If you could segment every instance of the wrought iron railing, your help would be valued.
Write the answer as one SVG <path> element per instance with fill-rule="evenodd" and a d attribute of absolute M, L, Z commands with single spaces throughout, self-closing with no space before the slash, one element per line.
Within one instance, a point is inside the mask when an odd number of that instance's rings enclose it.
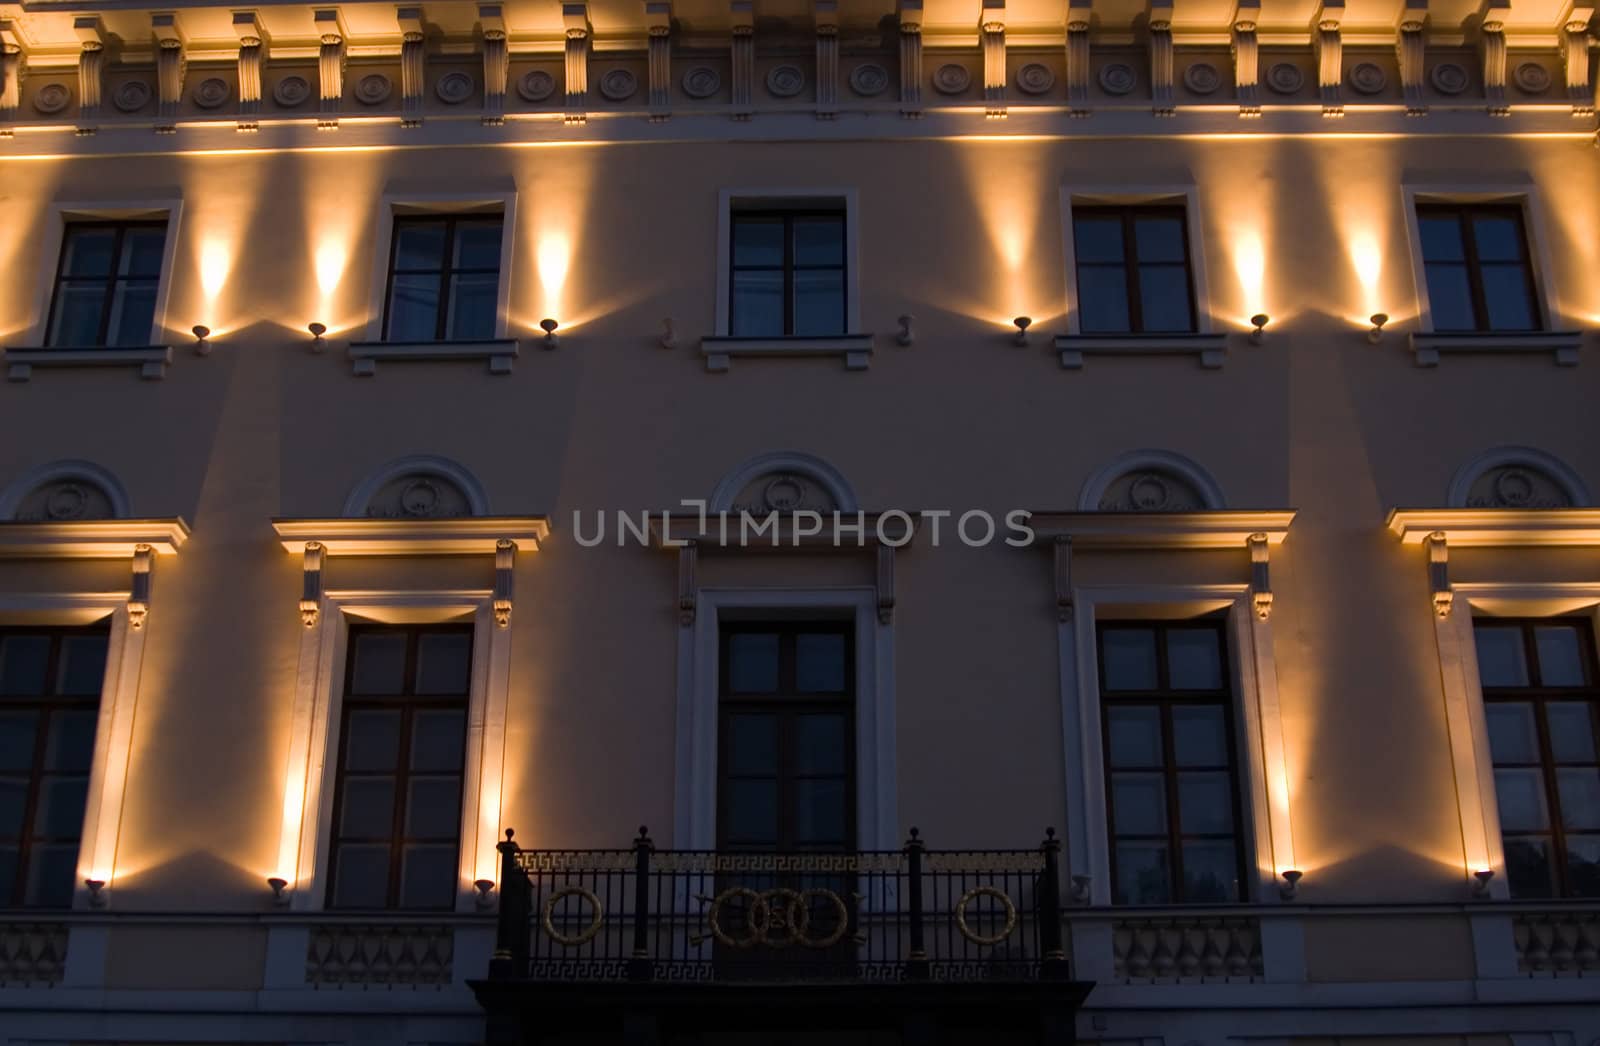
<path fill-rule="evenodd" d="M 1038 847 L 1028 850 L 939 851 L 927 849 L 917 832 L 897 851 L 830 853 L 762 853 L 656 850 L 644 828 L 626 850 L 523 850 L 509 829 L 502 844 L 498 937 L 490 978 L 556 981 L 633 980 L 725 981 L 740 980 L 1000 980 L 1063 979 L 1068 975 L 1062 940 L 1059 844 L 1052 830 Z"/>

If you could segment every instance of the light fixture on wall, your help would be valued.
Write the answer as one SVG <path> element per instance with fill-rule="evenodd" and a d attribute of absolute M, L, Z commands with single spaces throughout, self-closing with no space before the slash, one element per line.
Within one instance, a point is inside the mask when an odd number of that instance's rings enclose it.
<path fill-rule="evenodd" d="M 1258 313 L 1249 318 L 1253 328 L 1249 336 L 1251 343 L 1258 345 L 1263 343 L 1265 328 L 1270 321 L 1270 317 L 1264 313 Z"/>
<path fill-rule="evenodd" d="M 312 351 L 318 353 L 324 352 L 326 345 L 324 337 L 327 330 L 326 326 L 320 322 L 311 322 L 307 328 L 313 338 Z"/>
<path fill-rule="evenodd" d="M 89 878 L 84 880 L 85 884 L 89 891 L 89 903 L 91 908 L 103 908 L 106 904 L 106 898 L 104 894 L 105 880 Z"/>
<path fill-rule="evenodd" d="M 212 349 L 209 339 L 211 332 L 210 328 L 204 325 L 197 324 L 192 329 L 192 333 L 196 340 L 196 353 L 203 356 L 209 355 Z"/>
<path fill-rule="evenodd" d="M 1091 898 L 1091 877 L 1087 875 L 1076 874 L 1071 876 L 1071 883 L 1070 896 L 1073 902 L 1080 905 L 1089 905 Z"/>
<path fill-rule="evenodd" d="M 1377 344 L 1382 337 L 1384 327 L 1390 318 L 1385 313 L 1375 313 L 1369 318 L 1372 326 L 1367 333 L 1367 340 L 1372 344 Z"/>
<path fill-rule="evenodd" d="M 1294 900 L 1297 895 L 1298 884 L 1303 877 L 1303 871 L 1296 869 L 1288 869 L 1278 873 L 1283 882 L 1279 889 L 1280 897 L 1286 901 Z"/>
<path fill-rule="evenodd" d="M 665 317 L 662 322 L 663 331 L 657 339 L 662 348 L 671 350 L 676 348 L 678 344 L 675 334 L 672 317 Z"/>
<path fill-rule="evenodd" d="M 278 906 L 287 905 L 289 898 L 286 892 L 287 882 L 283 877 L 272 876 L 266 880 L 273 893 L 273 905 Z"/>
<path fill-rule="evenodd" d="M 481 910 L 486 910 L 493 907 L 494 903 L 493 892 L 495 885 L 494 880 L 478 879 L 473 883 L 477 893 L 475 900 L 477 908 Z"/>
<path fill-rule="evenodd" d="M 1490 896 L 1490 883 L 1496 873 L 1492 869 L 1485 868 L 1473 871 L 1474 884 L 1472 888 L 1472 894 L 1473 898 L 1485 899 Z"/>
<path fill-rule="evenodd" d="M 560 343 L 556 333 L 558 322 L 552 318 L 544 318 L 539 323 L 539 328 L 545 332 L 543 343 L 546 348 L 555 348 Z"/>
<path fill-rule="evenodd" d="M 1013 323 L 1017 327 L 1017 332 L 1014 338 L 1014 344 L 1020 347 L 1027 346 L 1027 332 L 1033 321 L 1030 317 L 1024 316 L 1014 318 Z"/>
<path fill-rule="evenodd" d="M 899 330 L 896 336 L 896 343 L 901 346 L 908 346 L 912 344 L 914 339 L 913 325 L 914 319 L 913 315 L 906 314 L 898 317 Z"/>

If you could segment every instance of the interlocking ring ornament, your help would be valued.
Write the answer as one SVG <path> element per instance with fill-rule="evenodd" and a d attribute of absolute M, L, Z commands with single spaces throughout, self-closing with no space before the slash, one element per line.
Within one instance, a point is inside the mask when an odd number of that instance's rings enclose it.
<path fill-rule="evenodd" d="M 726 889 L 712 899 L 707 921 L 712 936 L 725 946 L 742 950 L 761 945 L 779 949 L 798 943 L 804 947 L 819 949 L 831 948 L 842 939 L 848 927 L 849 913 L 844 900 L 832 891 L 816 888 L 799 891 L 786 888 L 777 888 L 761 892 L 739 886 Z M 809 937 L 810 901 L 820 897 L 832 904 L 837 914 L 836 924 L 833 932 L 821 937 Z M 740 897 L 748 899 L 748 936 L 735 937 L 721 925 L 722 905 Z M 781 937 L 773 937 L 774 929 L 785 935 Z"/>
<path fill-rule="evenodd" d="M 954 913 L 957 927 L 962 936 L 974 944 L 987 947 L 1000 944 L 1015 931 L 1017 923 L 1017 912 L 1014 904 L 1007 894 L 993 886 L 980 886 L 967 890 L 957 902 Z M 966 910 L 970 903 L 982 895 L 997 898 L 1003 906 L 1005 917 L 1004 927 L 999 933 L 992 935 L 981 935 L 972 930 L 967 921 Z"/>
<path fill-rule="evenodd" d="M 597 935 L 603 925 L 604 913 L 600 898 L 590 890 L 578 885 L 570 885 L 561 888 L 550 894 L 542 908 L 541 924 L 546 934 L 558 944 L 569 947 L 580 946 L 589 942 Z M 583 930 L 576 934 L 566 934 L 557 931 L 553 924 L 554 908 L 559 901 L 568 896 L 577 896 L 588 902 L 593 910 L 591 921 Z"/>

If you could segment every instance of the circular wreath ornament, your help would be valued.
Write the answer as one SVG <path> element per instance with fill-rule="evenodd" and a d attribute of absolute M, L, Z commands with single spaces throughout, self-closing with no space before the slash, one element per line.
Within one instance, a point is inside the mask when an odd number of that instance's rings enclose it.
<path fill-rule="evenodd" d="M 880 94 L 887 89 L 889 82 L 889 74 L 884 66 L 873 63 L 864 63 L 852 69 L 849 75 L 849 82 L 852 89 L 856 94 L 866 97 L 872 97 Z"/>
<path fill-rule="evenodd" d="M 1038 96 L 1047 93 L 1055 85 L 1056 76 L 1049 67 L 1041 63 L 1029 63 L 1019 68 L 1015 79 L 1017 88 L 1025 94 Z"/>
<path fill-rule="evenodd" d="M 1137 82 L 1137 76 L 1132 66 L 1125 63 L 1109 63 L 1099 69 L 1098 80 L 1103 90 L 1112 95 L 1126 95 L 1133 90 Z"/>
<path fill-rule="evenodd" d="M 1202 95 L 1212 94 L 1221 87 L 1222 79 L 1220 73 L 1214 65 L 1204 62 L 1194 62 L 1185 69 L 1183 76 L 1184 85 L 1192 93 Z"/>
<path fill-rule="evenodd" d="M 448 105 L 457 105 L 469 99 L 475 90 L 475 84 L 471 76 L 462 71 L 453 71 L 442 75 L 435 85 L 435 93 L 440 101 Z"/>
<path fill-rule="evenodd" d="M 1171 491 L 1167 484 L 1160 476 L 1153 474 L 1146 474 L 1136 477 L 1128 489 L 1128 499 L 1135 509 L 1141 511 L 1158 511 L 1167 507 L 1171 499 Z"/>
<path fill-rule="evenodd" d="M 681 82 L 684 93 L 693 99 L 706 99 L 717 93 L 721 86 L 721 77 L 717 70 L 709 66 L 699 65 L 686 70 Z"/>
<path fill-rule="evenodd" d="M 428 479 L 417 479 L 408 484 L 402 492 L 400 501 L 402 509 L 408 516 L 423 518 L 435 516 L 439 508 L 441 496 L 437 485 Z"/>
<path fill-rule="evenodd" d="M 971 74 L 964 65 L 950 63 L 939 67 L 933 75 L 933 85 L 938 92 L 948 95 L 958 94 L 967 90 L 971 82 Z"/>
<path fill-rule="evenodd" d="M 1507 469 L 1494 479 L 1494 489 L 1496 497 L 1501 504 L 1513 508 L 1521 508 L 1528 507 L 1532 504 L 1536 488 L 1534 480 L 1526 471 L 1518 469 Z"/>
<path fill-rule="evenodd" d="M 768 903 L 760 893 L 746 887 L 733 887 L 718 894 L 714 899 L 707 917 L 710 931 L 717 940 L 726 946 L 739 949 L 751 948 L 765 940 L 770 916 Z M 722 925 L 721 919 L 723 906 L 736 898 L 747 899 L 746 921 L 750 931 L 749 936 L 735 938 Z"/>
<path fill-rule="evenodd" d="M 70 91 L 65 84 L 55 82 L 46 84 L 38 90 L 33 101 L 33 106 L 36 111 L 42 114 L 49 115 L 57 113 L 65 109 L 70 100 Z"/>
<path fill-rule="evenodd" d="M 373 73 L 363 77 L 356 85 L 355 94 L 357 101 L 364 105 L 373 106 L 381 104 L 389 98 L 392 92 L 392 82 L 386 75 Z"/>
<path fill-rule="evenodd" d="M 80 485 L 73 483 L 66 483 L 57 487 L 48 495 L 45 507 L 46 514 L 50 520 L 76 520 L 83 516 L 89 505 L 89 495 Z"/>
<path fill-rule="evenodd" d="M 580 946 L 589 942 L 598 934 L 604 922 L 604 909 L 599 897 L 592 891 L 577 885 L 569 885 L 552 892 L 546 900 L 541 912 L 541 924 L 547 936 L 558 944 L 568 947 Z M 570 896 L 579 897 L 591 906 L 592 912 L 588 925 L 574 935 L 556 931 L 553 918 L 556 905 L 563 899 Z"/>
<path fill-rule="evenodd" d="M 984 947 L 998 945 L 1013 933 L 1017 924 L 1017 914 L 1015 906 L 1007 894 L 993 886 L 980 886 L 970 889 L 962 894 L 956 905 L 954 914 L 958 930 L 964 938 L 976 945 Z M 979 897 L 990 897 L 1000 900 L 1004 913 L 1004 925 L 997 934 L 985 935 L 975 932 L 970 926 L 967 919 L 967 907 Z"/>
<path fill-rule="evenodd" d="M 555 80 L 551 74 L 543 70 L 532 70 L 523 75 L 517 82 L 517 92 L 524 100 L 537 103 L 548 99 L 555 92 Z"/>
<path fill-rule="evenodd" d="M 144 107 L 150 99 L 152 93 L 148 84 L 141 80 L 128 80 L 119 85 L 113 93 L 112 100 L 114 107 L 123 113 L 132 113 Z"/>
<path fill-rule="evenodd" d="M 1293 94 L 1303 87 L 1306 78 L 1297 65 L 1287 62 L 1273 64 L 1268 71 L 1266 79 L 1267 86 L 1277 94 Z"/>
<path fill-rule="evenodd" d="M 231 91 L 227 82 L 220 78 L 212 77 L 201 81 L 194 90 L 192 96 L 195 104 L 200 108 L 210 110 L 218 108 L 224 104 L 229 98 Z"/>
<path fill-rule="evenodd" d="M 278 105 L 284 108 L 294 108 L 302 104 L 310 97 L 311 89 L 309 81 L 303 76 L 291 75 L 278 80 L 273 89 L 273 98 Z"/>
<path fill-rule="evenodd" d="M 1348 74 L 1348 79 L 1352 88 L 1360 94 L 1373 95 L 1383 91 L 1387 84 L 1387 75 L 1378 64 L 1370 62 L 1361 62 L 1352 66 Z"/>
<path fill-rule="evenodd" d="M 797 65 L 784 64 L 775 66 L 769 70 L 765 78 L 767 90 L 776 97 L 787 98 L 799 95 L 805 84 L 805 74 Z"/>
<path fill-rule="evenodd" d="M 1542 94 L 1550 88 L 1552 81 L 1551 73 L 1541 64 L 1532 61 L 1519 64 L 1514 71 L 1514 80 L 1520 90 L 1529 94 Z"/>
<path fill-rule="evenodd" d="M 637 92 L 638 80 L 634 73 L 629 70 L 619 68 L 608 71 L 600 78 L 599 89 L 602 96 L 611 101 L 624 101 L 632 97 Z"/>
<path fill-rule="evenodd" d="M 1458 95 L 1468 87 L 1469 78 L 1465 67 L 1457 63 L 1445 62 L 1434 66 L 1430 73 L 1430 80 L 1435 89 L 1446 95 Z"/>

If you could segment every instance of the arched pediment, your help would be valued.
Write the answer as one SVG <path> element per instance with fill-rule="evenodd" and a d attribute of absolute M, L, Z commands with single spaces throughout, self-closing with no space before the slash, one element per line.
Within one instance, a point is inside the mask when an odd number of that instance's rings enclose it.
<path fill-rule="evenodd" d="M 1206 471 L 1190 459 L 1166 451 L 1140 450 L 1119 457 L 1097 471 L 1084 486 L 1079 501 L 1080 511 L 1133 512 L 1189 512 L 1223 509 L 1225 505 L 1221 489 Z"/>
<path fill-rule="evenodd" d="M 48 523 L 125 518 L 130 515 L 128 499 L 124 488 L 114 475 L 97 465 L 86 461 L 59 461 L 32 470 L 15 481 L 0 497 L 0 519 Z"/>
<path fill-rule="evenodd" d="M 1520 509 L 1585 507 L 1590 504 L 1588 491 L 1577 473 L 1559 459 L 1536 449 L 1524 447 L 1502 447 L 1486 452 L 1459 469 L 1448 491 L 1447 506 L 1459 508 L 1495 508 Z"/>
<path fill-rule="evenodd" d="M 823 513 L 859 511 L 859 506 L 854 492 L 841 473 L 820 458 L 796 452 L 774 452 L 749 460 L 725 476 L 713 492 L 708 509 L 712 512 L 747 512 L 757 515 L 811 511 Z"/>
<path fill-rule="evenodd" d="M 359 484 L 347 499 L 344 515 L 350 518 L 407 519 L 452 518 L 488 515 L 488 501 L 482 487 L 472 474 L 456 462 L 433 456 L 412 456 L 389 463 Z"/>

